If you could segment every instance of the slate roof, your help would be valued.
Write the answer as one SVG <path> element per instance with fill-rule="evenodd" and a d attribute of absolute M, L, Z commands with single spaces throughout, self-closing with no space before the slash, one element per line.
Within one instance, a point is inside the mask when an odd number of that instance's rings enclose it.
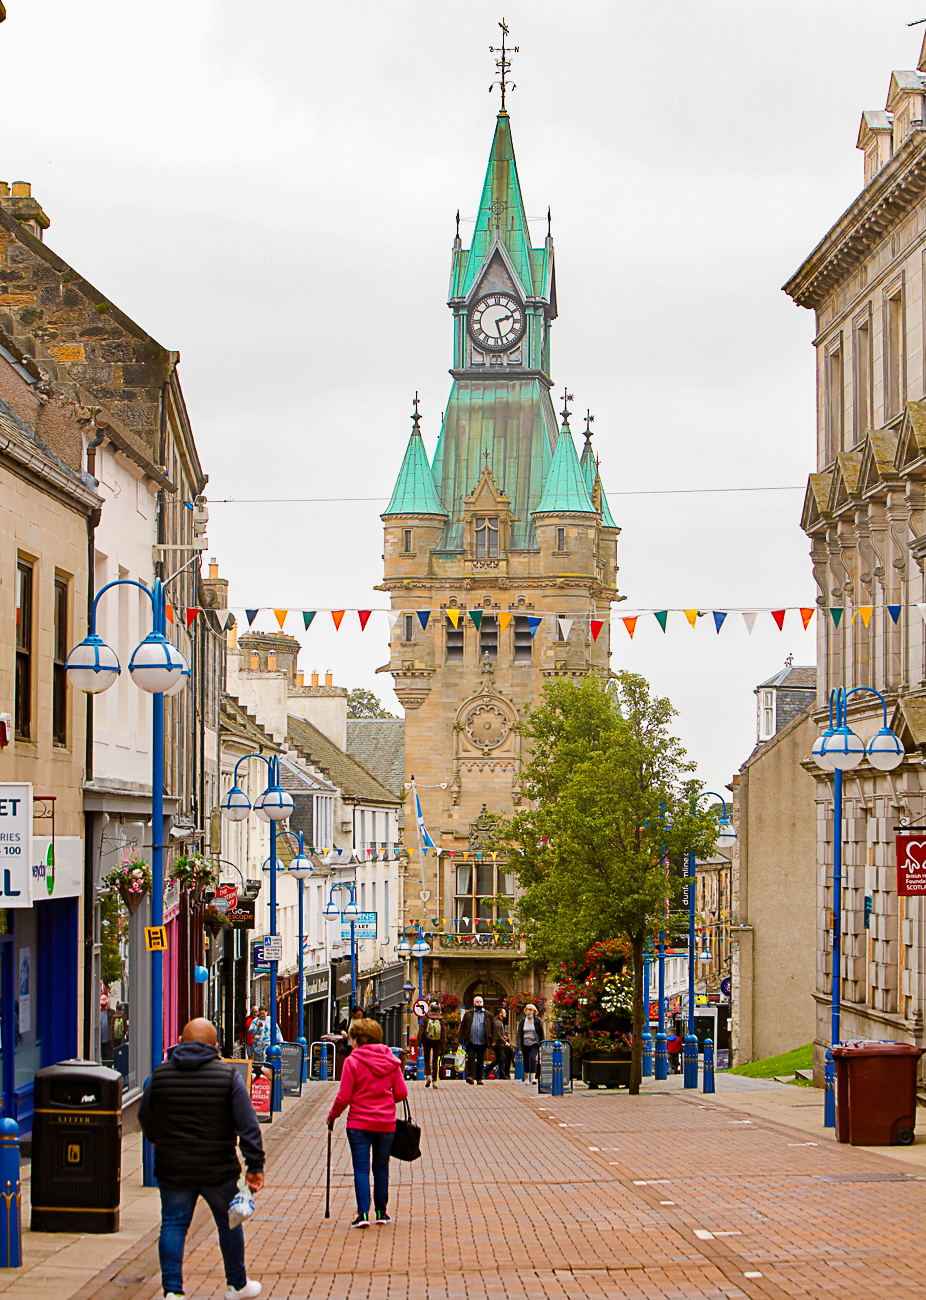
<path fill-rule="evenodd" d="M 434 482 L 420 430 L 416 424 L 413 429 L 392 495 L 383 517 L 391 515 L 427 514 L 447 517 L 448 512 L 444 507 Z"/>
<path fill-rule="evenodd" d="M 290 714 L 287 719 L 288 737 L 301 757 L 312 766 L 320 770 L 329 781 L 341 791 L 342 798 L 349 802 L 360 802 L 381 805 L 395 805 L 401 802 L 398 796 L 381 783 L 361 762 L 338 748 L 336 744 L 310 723 Z"/>
<path fill-rule="evenodd" d="M 336 788 L 328 782 L 308 772 L 304 768 L 299 766 L 285 755 L 280 755 L 280 783 L 282 787 L 291 793 L 303 793 L 310 789 L 313 793 L 336 794 Z"/>
<path fill-rule="evenodd" d="M 405 718 L 387 719 L 347 719 L 347 752 L 356 759 L 384 785 L 404 801 L 405 753 Z"/>
<path fill-rule="evenodd" d="M 223 734 L 231 734 L 236 739 L 241 739 L 256 747 L 265 749 L 275 753 L 279 751 L 280 747 L 273 737 L 241 703 L 238 699 L 222 690 L 220 704 L 220 729 Z"/>
<path fill-rule="evenodd" d="M 773 687 L 789 689 L 816 689 L 816 666 L 794 666 L 785 668 L 760 684 L 757 690 L 766 687 Z"/>
<path fill-rule="evenodd" d="M 533 513 L 596 513 L 576 452 L 569 426 L 564 424 L 561 429 L 550 469 L 544 481 L 544 487 L 540 500 Z"/>

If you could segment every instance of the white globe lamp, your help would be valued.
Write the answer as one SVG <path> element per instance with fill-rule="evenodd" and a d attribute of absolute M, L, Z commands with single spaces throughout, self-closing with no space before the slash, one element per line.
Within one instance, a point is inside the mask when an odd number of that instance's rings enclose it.
<path fill-rule="evenodd" d="M 89 694 L 101 693 L 110 687 L 119 675 L 121 670 L 117 655 L 97 634 L 92 633 L 70 651 L 65 666 L 67 677 L 75 688 Z"/>

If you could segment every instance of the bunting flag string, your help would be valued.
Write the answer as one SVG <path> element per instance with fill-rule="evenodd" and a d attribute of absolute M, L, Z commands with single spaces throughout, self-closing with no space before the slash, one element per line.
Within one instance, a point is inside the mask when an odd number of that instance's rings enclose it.
<path fill-rule="evenodd" d="M 361 631 L 365 630 L 368 621 L 373 611 L 368 609 L 366 610 L 357 610 Z"/>
<path fill-rule="evenodd" d="M 332 610 L 331 613 L 336 630 L 339 630 L 343 618 L 346 611 L 342 609 L 340 610 Z"/>
<path fill-rule="evenodd" d="M 286 609 L 274 609 L 274 613 L 278 623 L 281 632 L 283 631 L 286 618 L 289 611 Z"/>
<path fill-rule="evenodd" d="M 727 616 L 726 612 L 718 611 L 713 611 L 713 618 L 715 623 L 716 633 L 719 635 L 722 626 Z"/>
<path fill-rule="evenodd" d="M 166 605 L 166 615 L 167 621 L 173 624 L 174 622 L 174 608 L 172 604 L 168 603 Z"/>
<path fill-rule="evenodd" d="M 696 609 L 686 609 L 683 611 L 693 630 L 695 627 L 699 611 Z"/>
<path fill-rule="evenodd" d="M 653 611 L 656 618 L 665 634 L 667 630 L 668 610 L 663 610 L 661 611 Z"/>
<path fill-rule="evenodd" d="M 636 616 L 623 617 L 622 621 L 632 641 L 638 619 L 637 615 Z"/>
<path fill-rule="evenodd" d="M 598 620 L 592 619 L 590 622 L 590 629 L 593 641 L 593 642 L 597 642 L 598 637 L 604 625 L 604 620 Z"/>
<path fill-rule="evenodd" d="M 447 609 L 447 616 L 451 622 L 454 629 L 458 629 L 459 620 L 461 611 L 458 609 Z"/>
<path fill-rule="evenodd" d="M 192 625 L 200 611 L 198 607 L 187 607 L 185 615 L 187 629 L 189 629 Z"/>
<path fill-rule="evenodd" d="M 316 615 L 316 611 L 302 611 L 305 630 L 308 630 Z"/>
<path fill-rule="evenodd" d="M 743 618 L 747 628 L 748 634 L 751 635 L 757 618 L 757 612 L 743 612 Z"/>
<path fill-rule="evenodd" d="M 558 617 L 557 621 L 560 633 L 564 642 L 568 641 L 571 630 L 575 620 L 570 618 Z"/>

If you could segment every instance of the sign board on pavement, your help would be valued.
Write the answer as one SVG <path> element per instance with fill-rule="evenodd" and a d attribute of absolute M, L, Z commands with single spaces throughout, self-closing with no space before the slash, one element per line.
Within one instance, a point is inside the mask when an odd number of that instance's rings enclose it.
<path fill-rule="evenodd" d="M 429 1007 L 428 999 L 420 998 L 415 1001 L 413 1008 L 414 1013 L 417 1017 L 421 1018 L 427 1015 Z"/>
<path fill-rule="evenodd" d="M 32 863 L 33 857 L 32 824 L 33 800 L 31 783 L 1 783 L 0 788 L 0 906 L 11 908 L 30 908 L 32 904 Z"/>
<path fill-rule="evenodd" d="M 230 1064 L 237 1070 L 245 1084 L 246 1089 L 250 1092 L 251 1081 L 252 1061 L 248 1058 L 222 1058 L 224 1062 Z"/>
<path fill-rule="evenodd" d="M 377 912 L 361 912 L 354 922 L 354 932 L 355 940 L 370 939 L 377 939 Z M 342 941 L 349 941 L 351 936 L 351 924 L 349 920 L 345 921 L 342 913 L 341 935 Z"/>
<path fill-rule="evenodd" d="M 272 1121 L 271 1108 L 271 1081 L 269 1075 L 262 1075 L 253 1079 L 250 1090 L 252 1103 L 260 1121 L 267 1122 Z"/>
<path fill-rule="evenodd" d="M 285 1095 L 301 1095 L 302 1089 L 303 1057 L 305 1050 L 301 1044 L 293 1043 L 280 1043 L 281 1051 L 282 1085 Z"/>
<path fill-rule="evenodd" d="M 539 1093 L 552 1093 L 553 1053 L 553 1042 L 549 1040 L 540 1045 L 539 1055 L 538 1088 Z M 569 1043 L 563 1042 L 562 1047 L 563 1079 L 564 1091 L 573 1091 L 573 1081 L 571 1075 L 571 1047 Z"/>
<path fill-rule="evenodd" d="M 898 835 L 896 839 L 897 871 L 897 891 L 899 896 L 913 896 L 926 894 L 926 837 L 921 835 L 913 836 L 902 836 Z"/>
<path fill-rule="evenodd" d="M 282 936 L 278 935 L 268 935 L 264 937 L 263 950 L 263 959 L 265 963 L 275 962 L 279 962 L 283 960 L 282 943 Z"/>

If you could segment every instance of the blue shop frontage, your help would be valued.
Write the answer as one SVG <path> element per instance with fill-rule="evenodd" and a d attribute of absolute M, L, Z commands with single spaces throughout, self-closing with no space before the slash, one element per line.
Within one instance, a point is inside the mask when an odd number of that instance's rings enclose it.
<path fill-rule="evenodd" d="M 0 1073 L 3 1115 L 19 1122 L 21 1136 L 28 1139 L 32 1128 L 34 1075 L 37 1069 L 78 1055 L 79 957 L 78 943 L 83 872 L 83 839 L 54 835 L 53 818 L 44 818 L 40 800 L 36 800 L 35 830 L 33 834 L 33 803 L 30 785 L 0 785 L 0 806 L 6 805 L 7 813 L 0 818 Z"/>

